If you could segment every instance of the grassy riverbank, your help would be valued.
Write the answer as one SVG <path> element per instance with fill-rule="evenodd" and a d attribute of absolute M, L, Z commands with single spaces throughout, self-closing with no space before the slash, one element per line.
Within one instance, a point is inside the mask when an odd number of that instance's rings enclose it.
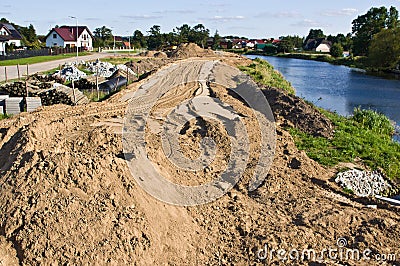
<path fill-rule="evenodd" d="M 353 162 L 358 159 L 372 170 L 381 170 L 385 173 L 387 177 L 398 182 L 400 181 L 400 144 L 393 141 L 392 136 L 394 132 L 394 128 L 389 119 L 383 115 L 371 110 L 364 110 L 356 109 L 353 116 L 349 117 L 344 117 L 313 106 L 329 118 L 335 126 L 335 133 L 333 138 L 315 137 L 305 133 L 295 128 L 287 128 L 294 138 L 299 149 L 306 151 L 309 157 L 323 165 L 328 166 L 333 166 L 341 162 Z M 255 81 L 268 86 L 280 87 L 289 92 L 294 94 L 294 90 L 291 86 L 270 64 L 263 60 L 259 59 L 255 59 L 252 64 L 241 69 L 251 76 Z"/>
<path fill-rule="evenodd" d="M 289 93 L 294 95 L 295 91 L 290 82 L 285 79 L 281 73 L 274 69 L 274 67 L 266 61 L 258 58 L 252 61 L 254 62 L 248 66 L 240 67 L 240 70 L 246 73 L 252 77 L 256 82 L 263 84 L 267 86 L 275 87 L 283 89 Z"/>

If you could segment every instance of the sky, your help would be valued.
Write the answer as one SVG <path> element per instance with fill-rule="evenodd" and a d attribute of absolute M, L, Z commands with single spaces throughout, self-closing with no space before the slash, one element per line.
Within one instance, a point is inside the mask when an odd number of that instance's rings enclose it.
<path fill-rule="evenodd" d="M 326 35 L 351 32 L 351 22 L 359 15 L 365 14 L 371 7 L 394 6 L 400 11 L 400 0 L 386 0 L 376 1 L 356 0 L 312 1 L 257 0 L 245 1 L 247 0 L 215 1 L 206 0 L 196 1 L 185 0 L 167 1 L 156 0 L 144 1 L 128 1 L 124 0 L 112 1 L 108 0 L 82 1 L 73 0 L 63 1 L 1 0 L 0 7 L 0 17 L 5 17 L 10 21 L 19 25 L 26 26 L 32 23 L 39 34 L 46 35 L 54 25 L 75 25 L 76 21 L 68 16 L 77 16 L 79 25 L 86 25 L 92 30 L 103 25 L 111 29 L 115 35 L 129 36 L 137 29 L 141 30 L 144 34 L 154 25 L 161 25 L 161 32 L 170 32 L 176 27 L 184 24 L 195 25 L 201 23 L 213 34 L 217 30 L 221 36 L 231 35 L 242 36 L 250 38 L 267 38 L 291 35 L 306 36 L 311 28 L 322 29 Z"/>

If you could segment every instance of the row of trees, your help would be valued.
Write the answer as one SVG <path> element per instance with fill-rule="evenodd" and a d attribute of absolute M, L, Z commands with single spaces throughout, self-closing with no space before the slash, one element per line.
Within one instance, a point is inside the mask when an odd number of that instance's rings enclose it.
<path fill-rule="evenodd" d="M 172 32 L 162 34 L 160 25 L 155 25 L 150 28 L 145 36 L 140 30 L 136 30 L 131 37 L 131 41 L 134 47 L 146 47 L 151 50 L 160 49 L 166 46 L 177 45 L 188 42 L 196 43 L 203 48 L 207 45 L 207 40 L 209 37 L 210 31 L 202 24 L 198 24 L 192 27 L 187 24 L 183 24 L 182 26 L 174 28 Z M 113 41 L 113 35 L 111 29 L 104 26 L 94 30 L 95 42 L 95 47 L 98 47 L 110 45 Z"/>

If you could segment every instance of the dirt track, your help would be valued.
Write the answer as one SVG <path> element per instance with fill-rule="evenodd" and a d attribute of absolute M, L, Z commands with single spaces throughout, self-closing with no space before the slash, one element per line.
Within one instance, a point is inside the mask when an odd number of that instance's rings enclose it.
<path fill-rule="evenodd" d="M 0 122 L 0 189 L 0 264 L 9 265 L 63 264 L 158 265 L 249 265 L 266 263 L 257 259 L 257 252 L 267 244 L 270 248 L 286 250 L 312 248 L 319 251 L 325 248 L 335 248 L 338 237 L 346 237 L 349 247 L 364 250 L 369 247 L 374 253 L 398 253 L 400 246 L 399 211 L 380 204 L 377 210 L 366 208 L 363 204 L 346 197 L 332 181 L 333 170 L 324 168 L 308 158 L 305 153 L 297 150 L 290 135 L 279 126 L 285 122 L 281 118 L 277 120 L 277 138 L 275 158 L 265 181 L 259 189 L 250 194 L 246 188 L 254 166 L 250 160 L 242 181 L 227 194 L 215 202 L 195 207 L 179 207 L 166 204 L 155 199 L 142 190 L 132 176 L 124 158 L 121 133 L 123 117 L 130 98 L 139 87 L 149 83 L 151 77 L 133 85 L 105 102 L 76 107 L 60 106 L 45 107 L 37 112 L 18 116 Z M 221 159 L 227 153 L 223 129 L 214 124 L 190 124 L 179 141 L 192 144 L 182 150 L 189 157 L 195 157 L 200 136 L 220 137 Z M 189 176 L 176 171 L 166 160 L 160 157 L 157 134 L 147 136 L 150 158 L 156 159 L 162 168 L 170 173 L 171 180 L 185 184 L 207 181 L 219 168 L 215 167 L 211 172 Z M 168 92 L 154 111 L 163 112 L 178 101 L 190 96 L 199 87 L 188 84 L 183 94 L 180 87 Z M 211 89 L 216 97 L 244 115 L 251 113 L 248 107 L 223 88 L 214 85 Z M 169 83 L 188 81 L 189 73 L 200 73 L 198 68 L 192 68 L 180 75 L 168 75 L 162 82 Z M 247 59 L 218 56 L 209 60 L 221 60 L 229 65 L 247 64 Z M 250 154 L 256 158 L 257 149 L 255 144 Z M 361 263 L 354 261 L 341 261 L 355 266 Z M 255 129 L 253 137 L 256 145 L 258 133 Z M 252 126 L 250 115 L 246 126 Z M 334 261 L 327 260 L 326 264 L 333 265 Z M 296 263 L 308 265 L 307 260 Z M 275 254 L 273 261 L 280 262 Z"/>

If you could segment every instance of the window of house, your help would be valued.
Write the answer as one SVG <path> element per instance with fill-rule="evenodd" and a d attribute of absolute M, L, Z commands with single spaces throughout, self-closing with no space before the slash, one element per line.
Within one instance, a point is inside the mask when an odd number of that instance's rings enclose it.
<path fill-rule="evenodd" d="M 57 38 L 57 34 L 53 34 L 53 38 L 56 39 Z"/>

